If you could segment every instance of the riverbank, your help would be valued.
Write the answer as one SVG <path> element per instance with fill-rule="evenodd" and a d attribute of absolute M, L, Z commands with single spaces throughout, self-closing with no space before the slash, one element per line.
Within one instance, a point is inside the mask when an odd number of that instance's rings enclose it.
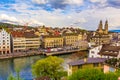
<path fill-rule="evenodd" d="M 15 75 L 16 75 L 15 70 L 16 69 L 20 69 L 21 71 L 20 70 L 20 75 L 23 79 L 24 77 L 24 80 L 33 80 L 33 76 L 31 72 L 31 68 L 32 64 L 33 64 L 37 61 L 45 58 L 48 57 L 40 54 L 35 56 L 24 57 L 20 58 L 22 57 L 10 59 L 0 60 L 0 80 L 7 80 L 7 79 L 10 74 L 11 73 Z M 81 52 L 72 53 L 68 54 L 56 55 L 57 56 L 64 59 L 64 61 L 63 66 L 65 70 L 68 70 L 68 63 L 72 61 L 77 60 L 86 55 L 87 54 L 86 50 L 85 52 L 83 51 L 79 51 Z M 26 54 L 28 54 L 27 52 Z"/>
<path fill-rule="evenodd" d="M 44 52 L 36 50 L 32 51 L 34 50 L 25 52 L 19 52 L 8 54 L 0 55 L 0 60 L 6 59 L 17 58 L 26 57 L 30 56 L 43 55 L 48 56 L 57 55 L 61 55 L 73 53 L 81 52 L 88 51 L 86 50 L 81 50 L 77 49 L 75 50 L 70 50 L 58 51 L 54 52 L 56 51 L 52 52 Z M 78 56 L 81 56 L 82 54 L 83 53 L 79 54 L 75 54 Z M 75 56 L 75 55 L 74 54 L 74 56 Z"/>
<path fill-rule="evenodd" d="M 8 54 L 2 55 L 0 55 L 0 60 L 6 59 L 17 58 L 26 57 L 31 56 L 42 55 L 42 52 L 34 51 L 30 52 L 20 52 Z"/>

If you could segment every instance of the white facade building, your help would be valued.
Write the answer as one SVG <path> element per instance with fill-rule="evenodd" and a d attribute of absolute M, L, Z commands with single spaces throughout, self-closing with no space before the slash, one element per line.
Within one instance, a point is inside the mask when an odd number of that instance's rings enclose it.
<path fill-rule="evenodd" d="M 102 57 L 97 53 L 99 53 L 102 47 L 102 45 L 98 45 L 100 46 L 92 47 L 91 48 L 89 51 L 89 58 L 93 58 Z"/>
<path fill-rule="evenodd" d="M 89 50 L 89 58 L 99 58 L 97 57 L 102 58 L 120 58 L 120 47 L 116 46 L 106 46 L 100 45 L 95 47 L 94 47 Z M 115 47 L 119 50 L 115 50 L 114 48 Z M 108 50 L 108 48 L 109 48 L 109 49 Z M 100 56 L 100 54 L 101 54 L 101 55 Z"/>
<path fill-rule="evenodd" d="M 12 53 L 11 52 L 10 39 L 10 34 L 3 29 L 0 31 L 0 55 Z"/>

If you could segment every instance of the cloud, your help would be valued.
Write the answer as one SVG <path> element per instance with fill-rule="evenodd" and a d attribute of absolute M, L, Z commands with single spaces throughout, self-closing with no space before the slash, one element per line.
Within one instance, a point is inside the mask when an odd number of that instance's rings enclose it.
<path fill-rule="evenodd" d="M 47 0 L 33 0 L 31 1 L 37 4 L 45 4 L 49 1 Z"/>
<path fill-rule="evenodd" d="M 63 4 L 68 4 L 72 5 L 75 4 L 79 5 L 83 4 L 84 1 L 82 0 L 64 0 Z"/>
<path fill-rule="evenodd" d="M 0 12 L 1 13 L 0 17 L 0 21 L 5 22 L 9 22 L 19 24 L 25 25 L 23 24 L 29 23 L 29 25 L 34 26 L 44 25 L 54 27 L 68 27 L 72 25 L 74 27 L 81 27 L 85 29 L 92 30 L 96 30 L 98 26 L 99 20 L 103 20 L 103 22 L 107 19 L 108 19 L 109 25 L 109 29 L 118 29 L 118 26 L 120 26 L 119 20 L 120 18 L 120 12 L 119 5 L 118 5 L 120 1 L 118 0 L 116 0 L 116 2 L 113 0 L 32 0 L 28 1 L 24 0 L 16 0 L 16 3 L 11 4 L 7 5 L 7 4 L 3 5 L 3 3 L 0 8 L 1 9 Z M 7 9 L 6 7 L 7 6 Z"/>
<path fill-rule="evenodd" d="M 14 17 L 10 16 L 9 16 L 5 14 L 1 14 L 0 17 L 0 21 L 4 21 L 11 22 L 15 23 L 19 21 Z"/>
<path fill-rule="evenodd" d="M 108 5 L 113 7 L 120 8 L 120 0 L 108 0 Z"/>
<path fill-rule="evenodd" d="M 91 2 L 96 3 L 106 3 L 108 1 L 106 0 L 90 0 Z"/>
<path fill-rule="evenodd" d="M 48 9 L 48 6 L 50 10 L 50 8 L 59 9 L 66 9 L 68 7 L 73 6 L 77 6 L 75 5 L 79 6 L 83 5 L 83 2 L 85 1 L 81 0 L 32 0 L 32 2 L 36 4 L 36 5 L 41 7 L 45 9 L 46 9 L 46 6 Z"/>
<path fill-rule="evenodd" d="M 45 25 L 45 24 L 36 20 L 33 19 L 29 21 L 29 25 L 32 26 L 38 26 Z"/>

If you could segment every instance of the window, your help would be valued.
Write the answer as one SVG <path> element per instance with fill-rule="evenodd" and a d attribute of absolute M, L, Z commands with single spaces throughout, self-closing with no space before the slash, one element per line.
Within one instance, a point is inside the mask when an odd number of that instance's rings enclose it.
<path fill-rule="evenodd" d="M 94 67 L 98 67 L 99 65 L 99 63 L 94 63 L 93 65 Z"/>
<path fill-rule="evenodd" d="M 6 52 L 9 53 L 9 51 Z"/>
<path fill-rule="evenodd" d="M 94 51 L 92 51 L 90 52 L 94 54 Z"/>
<path fill-rule="evenodd" d="M 3 51 L 3 54 L 5 54 L 5 51 Z"/>
<path fill-rule="evenodd" d="M 81 69 L 82 67 L 82 65 L 78 65 L 78 68 Z"/>
<path fill-rule="evenodd" d="M 5 40 L 2 41 L 5 42 Z"/>
<path fill-rule="evenodd" d="M 2 44 L 5 45 L 5 42 Z"/>

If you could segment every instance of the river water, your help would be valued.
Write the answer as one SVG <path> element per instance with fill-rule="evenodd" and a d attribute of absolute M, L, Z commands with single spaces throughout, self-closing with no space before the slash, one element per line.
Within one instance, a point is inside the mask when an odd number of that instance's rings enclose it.
<path fill-rule="evenodd" d="M 25 80 L 32 80 L 33 78 L 31 71 L 31 65 L 37 61 L 38 60 L 45 58 L 45 56 L 39 55 L 38 56 L 34 56 L 28 57 L 19 58 L 4 60 L 0 60 L 0 80 L 7 80 L 8 76 L 12 73 L 15 77 L 16 73 L 15 72 L 16 69 L 20 69 L 20 76 Z M 69 69 L 68 68 L 68 67 L 67 63 L 73 60 L 71 59 L 73 58 L 68 57 L 73 54 L 69 54 L 65 55 L 57 56 L 63 58 L 65 61 L 63 65 L 65 70 Z"/>

